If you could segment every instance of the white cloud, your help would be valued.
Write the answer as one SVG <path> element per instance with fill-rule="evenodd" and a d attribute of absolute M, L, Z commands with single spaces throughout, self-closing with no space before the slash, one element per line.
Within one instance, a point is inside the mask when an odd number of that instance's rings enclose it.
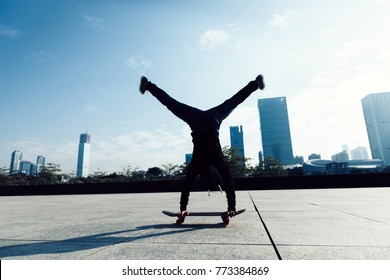
<path fill-rule="evenodd" d="M 133 55 L 133 56 L 128 59 L 127 59 L 126 63 L 132 68 L 134 69 L 142 67 L 145 67 L 150 68 L 152 65 L 151 61 L 145 58 L 141 57 L 137 55 Z"/>
<path fill-rule="evenodd" d="M 294 10 L 288 10 L 281 14 L 278 13 L 274 14 L 273 15 L 272 19 L 269 21 L 268 26 L 273 27 L 275 27 L 281 29 L 285 29 L 291 25 L 293 21 L 297 20 L 298 16 L 297 12 Z"/>
<path fill-rule="evenodd" d="M 213 49 L 219 45 L 226 43 L 229 39 L 231 35 L 227 32 L 223 30 L 209 30 L 200 35 L 200 45 L 202 48 L 209 49 Z"/>
<path fill-rule="evenodd" d="M 87 15 L 83 15 L 81 16 L 83 19 L 90 27 L 98 29 L 105 29 L 106 27 L 106 22 L 100 18 Z"/>
<path fill-rule="evenodd" d="M 362 53 L 366 49 L 367 45 L 367 41 L 358 39 L 360 40 L 355 40 L 346 42 L 334 55 L 334 59 L 339 60 L 348 60 Z"/>
<path fill-rule="evenodd" d="M 35 60 L 41 62 L 48 60 L 54 59 L 58 58 L 56 56 L 45 51 L 41 50 L 39 51 L 33 52 L 32 57 Z"/>
<path fill-rule="evenodd" d="M 24 34 L 18 30 L 16 29 L 14 29 L 5 25 L 1 25 L 0 23 L 0 36 L 4 36 L 13 39 L 17 39 L 23 36 Z"/>
<path fill-rule="evenodd" d="M 384 50 L 378 54 L 378 57 L 379 59 L 390 60 L 390 48 L 385 50 Z"/>
<path fill-rule="evenodd" d="M 91 144 L 91 166 L 93 170 L 99 169 L 110 172 L 120 171 L 121 168 L 129 164 L 133 166 L 139 166 L 143 169 L 156 166 L 160 166 L 167 163 L 182 164 L 184 161 L 184 155 L 192 151 L 190 135 L 185 136 L 175 133 L 168 132 L 161 129 L 157 129 L 152 131 L 140 131 L 129 134 L 120 135 L 102 139 L 97 137 Z"/>
<path fill-rule="evenodd" d="M 236 41 L 235 48 L 238 49 L 243 49 L 247 47 L 250 43 L 250 41 L 246 38 L 240 38 Z"/>
<path fill-rule="evenodd" d="M 390 0 L 376 0 L 377 3 L 385 5 L 390 5 Z"/>
<path fill-rule="evenodd" d="M 105 114 L 105 112 L 99 109 L 95 106 L 93 105 L 87 104 L 82 107 L 83 110 L 89 113 L 101 114 Z"/>

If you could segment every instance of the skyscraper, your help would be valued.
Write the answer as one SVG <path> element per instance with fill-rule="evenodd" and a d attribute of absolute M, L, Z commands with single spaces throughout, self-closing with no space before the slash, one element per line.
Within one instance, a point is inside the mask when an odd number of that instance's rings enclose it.
<path fill-rule="evenodd" d="M 80 140 L 78 152 L 77 173 L 76 175 L 79 177 L 88 177 L 89 173 L 89 169 L 90 149 L 90 135 L 87 133 L 85 133 L 80 135 Z"/>
<path fill-rule="evenodd" d="M 368 155 L 367 148 L 363 147 L 358 147 L 356 148 L 351 150 L 351 159 L 354 160 L 367 160 L 369 159 Z"/>
<path fill-rule="evenodd" d="M 371 152 L 373 159 L 382 159 L 386 165 L 390 165 L 390 96 L 390 92 L 385 93 L 380 93 L 370 94 L 362 99 L 362 105 Z"/>
<path fill-rule="evenodd" d="M 188 168 L 188 166 L 192 160 L 192 153 L 190 154 L 185 154 L 185 164 Z"/>
<path fill-rule="evenodd" d="M 37 168 L 37 172 L 38 174 L 41 170 L 42 171 L 43 168 L 45 164 L 45 157 L 41 156 L 37 156 L 37 160 L 36 162 Z"/>
<path fill-rule="evenodd" d="M 12 153 L 11 158 L 10 171 L 10 175 L 11 174 L 19 173 L 20 168 L 20 164 L 22 160 L 23 155 L 22 152 L 16 150 Z"/>
<path fill-rule="evenodd" d="M 243 135 L 243 131 L 242 126 L 230 126 L 230 137 L 231 147 L 233 147 L 238 155 L 243 158 L 245 158 L 244 146 Z M 245 161 L 243 161 L 242 164 L 245 164 Z"/>
<path fill-rule="evenodd" d="M 260 128 L 264 159 L 271 157 L 278 160 L 285 165 L 294 164 L 294 160 L 292 146 L 287 105 L 286 97 L 279 97 L 275 98 L 258 99 L 258 106 L 260 118 Z"/>

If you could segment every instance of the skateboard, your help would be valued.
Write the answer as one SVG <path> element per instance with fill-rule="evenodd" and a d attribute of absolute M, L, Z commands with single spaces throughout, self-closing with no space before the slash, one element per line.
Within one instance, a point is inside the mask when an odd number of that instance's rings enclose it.
<path fill-rule="evenodd" d="M 173 217 L 177 217 L 176 224 L 178 225 L 182 224 L 187 216 L 199 216 L 203 217 L 208 216 L 220 216 L 224 224 L 224 225 L 228 225 L 230 220 L 230 217 L 228 216 L 226 211 L 224 212 L 190 212 L 189 211 L 187 215 L 180 215 L 177 213 L 163 210 L 162 213 L 168 216 Z M 236 216 L 244 212 L 245 212 L 246 209 L 243 209 L 236 211 Z"/>

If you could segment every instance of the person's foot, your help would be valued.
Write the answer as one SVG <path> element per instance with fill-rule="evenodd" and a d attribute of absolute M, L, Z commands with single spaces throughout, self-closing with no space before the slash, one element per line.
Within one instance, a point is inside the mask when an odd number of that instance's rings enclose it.
<path fill-rule="evenodd" d="M 234 210 L 230 210 L 228 211 L 227 212 L 227 216 L 229 217 L 233 217 L 238 213 Z"/>
<path fill-rule="evenodd" d="M 264 79 L 262 75 L 261 74 L 257 76 L 255 80 L 257 83 L 260 90 L 263 90 L 265 87 Z"/>
<path fill-rule="evenodd" d="M 147 90 L 146 87 L 147 83 L 149 82 L 147 78 L 144 76 L 143 75 L 140 79 L 140 81 L 139 90 L 141 94 L 145 94 L 146 90 Z"/>
<path fill-rule="evenodd" d="M 180 210 L 182 211 L 177 212 L 177 216 L 180 217 L 187 216 L 188 215 L 188 211 L 184 210 Z"/>

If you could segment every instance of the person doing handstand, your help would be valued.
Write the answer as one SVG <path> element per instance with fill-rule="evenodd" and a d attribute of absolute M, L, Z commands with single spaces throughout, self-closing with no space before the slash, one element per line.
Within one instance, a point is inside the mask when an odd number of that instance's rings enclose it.
<path fill-rule="evenodd" d="M 191 188 L 199 175 L 209 176 L 213 169 L 218 171 L 218 177 L 222 178 L 221 184 L 226 193 L 228 208 L 228 216 L 233 217 L 236 213 L 236 204 L 235 185 L 227 163 L 222 152 L 219 137 L 219 130 L 222 122 L 232 111 L 255 91 L 258 89 L 263 90 L 265 86 L 262 74 L 258 75 L 255 80 L 251 81 L 234 95 L 219 105 L 208 110 L 201 110 L 179 102 L 170 96 L 163 90 L 143 76 L 140 78 L 139 92 L 144 95 L 147 90 L 172 112 L 176 116 L 188 124 L 191 129 L 192 133 L 193 150 L 192 159 L 188 167 L 180 199 L 180 211 L 177 215 L 186 215 L 190 192 Z"/>

